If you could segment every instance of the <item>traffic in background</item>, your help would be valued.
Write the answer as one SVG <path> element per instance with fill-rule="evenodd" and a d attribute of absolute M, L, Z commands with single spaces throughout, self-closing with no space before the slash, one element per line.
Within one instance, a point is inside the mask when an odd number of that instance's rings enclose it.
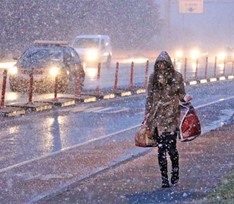
<path fill-rule="evenodd" d="M 73 105 L 77 102 L 92 102 L 101 99 L 108 99 L 120 96 L 127 96 L 135 94 L 145 93 L 150 73 L 152 73 L 155 59 L 159 52 L 149 51 L 128 51 L 122 52 L 115 51 L 113 55 L 112 63 L 109 67 L 105 67 L 100 63 L 95 66 L 84 66 L 85 73 L 84 88 L 78 93 L 74 90 L 67 90 L 64 92 L 59 92 L 56 88 L 56 77 L 51 78 L 51 83 L 54 84 L 54 89 L 45 93 L 37 93 L 33 91 L 33 87 L 29 87 L 27 92 L 15 92 L 10 90 L 9 85 L 9 76 L 16 61 L 11 60 L 0 63 L 0 80 L 2 88 L 1 105 L 1 109 L 8 107 L 20 108 L 20 114 L 23 114 L 22 110 L 39 111 L 48 109 L 52 109 L 54 105 L 64 106 Z M 233 79 L 234 67 L 234 60 L 230 56 L 230 52 L 228 55 L 224 52 L 209 56 L 209 53 L 203 53 L 197 49 L 193 49 L 187 52 L 180 50 L 174 51 L 170 53 L 174 64 L 175 69 L 183 74 L 185 82 L 188 85 Z M 3 116 L 9 116 L 12 114 L 7 114 L 3 111 Z M 28 82 L 33 77 L 28 76 Z M 39 104 L 38 102 L 43 102 Z"/>

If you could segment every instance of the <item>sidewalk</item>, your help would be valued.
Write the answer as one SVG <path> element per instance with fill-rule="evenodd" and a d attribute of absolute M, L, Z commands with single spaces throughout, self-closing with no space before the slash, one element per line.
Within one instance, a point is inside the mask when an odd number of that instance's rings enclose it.
<path fill-rule="evenodd" d="M 130 204 L 169 203 L 206 203 L 203 198 L 216 187 L 222 177 L 226 175 L 230 170 L 234 168 L 234 123 L 231 124 L 205 134 L 191 142 L 187 143 L 182 143 L 178 142 L 178 147 L 180 154 L 180 182 L 177 186 L 167 189 L 160 189 L 161 182 L 156 154 L 157 150 L 156 148 L 148 151 L 148 152 L 119 165 L 82 181 L 75 186 L 61 193 L 44 199 L 36 203 L 43 204 L 73 203 L 84 204 L 126 204 Z M 105 154 L 111 150 L 110 148 Z"/>
<path fill-rule="evenodd" d="M 66 203 L 91 204 L 123 204 L 128 203 L 132 204 L 143 203 L 192 203 L 196 203 L 215 187 L 222 177 L 230 171 L 234 166 L 234 131 L 234 123 L 223 127 L 205 134 L 189 143 L 178 143 L 178 147 L 180 154 L 180 184 L 173 188 L 161 190 L 161 179 L 156 156 L 157 148 L 140 148 L 135 146 L 133 136 L 137 128 L 130 129 L 115 135 L 111 135 L 84 145 L 74 147 L 52 155 L 9 168 L 4 169 L 0 171 L 0 203 L 16 204 L 27 203 L 50 204 Z"/>

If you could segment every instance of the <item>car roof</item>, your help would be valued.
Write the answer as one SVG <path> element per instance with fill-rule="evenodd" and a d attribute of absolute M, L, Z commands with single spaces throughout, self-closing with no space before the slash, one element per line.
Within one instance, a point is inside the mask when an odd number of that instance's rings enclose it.
<path fill-rule="evenodd" d="M 69 44 L 69 42 L 67 41 L 55 41 L 41 40 L 36 40 L 35 42 L 34 40 L 34 45 L 49 45 L 64 46 L 68 46 Z"/>
<path fill-rule="evenodd" d="M 107 35 L 79 35 L 74 38 L 99 38 L 102 39 L 100 38 L 104 39 L 104 38 L 108 39 L 111 38 Z"/>

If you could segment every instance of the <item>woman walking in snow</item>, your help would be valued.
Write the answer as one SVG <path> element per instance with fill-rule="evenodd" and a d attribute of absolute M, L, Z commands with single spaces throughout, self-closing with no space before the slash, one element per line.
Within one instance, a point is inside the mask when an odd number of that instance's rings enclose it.
<path fill-rule="evenodd" d="M 191 97 L 185 94 L 184 82 L 182 75 L 174 69 L 173 64 L 170 57 L 166 51 L 162 51 L 156 60 L 154 67 L 154 71 L 151 75 L 149 81 L 148 89 L 148 93 L 146 101 L 146 107 L 145 114 L 147 118 L 147 124 L 158 144 L 158 161 L 161 173 L 162 179 L 162 187 L 165 188 L 170 187 L 168 178 L 167 157 L 167 152 L 169 154 L 172 166 L 171 179 L 171 184 L 176 184 L 179 180 L 179 156 L 176 145 L 177 131 L 179 124 L 180 111 L 179 106 L 179 101 L 186 101 L 191 100 Z"/>

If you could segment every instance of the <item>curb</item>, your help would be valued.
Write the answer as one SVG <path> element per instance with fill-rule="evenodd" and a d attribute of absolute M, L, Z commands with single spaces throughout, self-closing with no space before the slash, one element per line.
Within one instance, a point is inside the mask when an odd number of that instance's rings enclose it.
<path fill-rule="evenodd" d="M 62 108 L 64 107 L 77 105 L 83 103 L 88 103 L 95 102 L 99 100 L 107 100 L 114 99 L 120 97 L 127 97 L 132 95 L 145 94 L 147 91 L 145 87 L 141 87 L 137 86 L 139 87 L 132 87 L 130 90 L 129 88 L 125 89 L 119 89 L 115 91 L 108 91 L 102 92 L 98 94 L 94 91 L 92 92 L 88 91 L 81 94 L 81 96 L 77 97 L 58 97 L 58 98 L 57 102 L 52 99 L 47 99 L 39 101 L 35 101 L 35 102 L 31 104 L 23 103 L 18 103 L 6 105 L 6 107 L 2 107 L 0 110 L 0 117 L 11 117 L 20 116 L 31 113 L 32 112 L 38 112 L 45 111 L 57 108 Z M 227 75 L 229 76 L 210 77 L 212 78 L 204 79 L 198 79 L 184 82 L 185 86 L 190 86 L 200 84 L 210 83 L 215 82 L 228 80 L 232 80 L 234 79 L 234 75 Z M 8 108 L 19 108 L 17 110 L 11 111 L 13 110 Z M 44 108 L 46 103 L 49 104 L 48 108 Z M 40 102 L 45 104 L 44 105 L 40 105 L 40 107 L 38 107 Z"/>
<path fill-rule="evenodd" d="M 135 155 L 130 156 L 126 158 L 124 158 L 120 161 L 115 163 L 112 165 L 99 170 L 78 180 L 68 183 L 64 185 L 59 185 L 61 186 L 57 189 L 53 189 L 52 191 L 43 192 L 43 193 L 38 195 L 29 201 L 29 203 L 34 203 L 43 199 L 47 199 L 52 198 L 67 190 L 72 189 L 80 183 L 90 179 L 93 178 L 101 173 L 103 173 L 107 172 L 111 169 L 113 169 L 122 165 L 128 162 L 138 158 L 146 155 L 150 152 L 154 150 L 151 149 L 146 149 L 145 151 L 138 153 Z"/>

